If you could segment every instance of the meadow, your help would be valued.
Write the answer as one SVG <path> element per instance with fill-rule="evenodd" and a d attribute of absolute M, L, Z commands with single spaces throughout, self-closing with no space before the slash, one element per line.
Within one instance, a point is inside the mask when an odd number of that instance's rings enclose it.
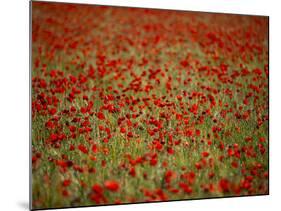
<path fill-rule="evenodd" d="M 268 172 L 269 106 L 268 17 L 240 15 L 114 7 L 68 4 L 32 2 L 32 182 L 32 205 L 33 209 L 160 201 L 268 194 Z"/>

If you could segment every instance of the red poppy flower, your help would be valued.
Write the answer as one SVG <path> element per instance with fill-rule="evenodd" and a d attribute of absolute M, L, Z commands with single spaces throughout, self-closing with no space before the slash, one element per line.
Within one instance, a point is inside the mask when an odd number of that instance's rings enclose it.
<path fill-rule="evenodd" d="M 101 186 L 97 184 L 96 184 L 92 186 L 92 192 L 93 190 L 96 194 L 101 195 L 103 194 L 103 190 L 102 186 Z"/>
<path fill-rule="evenodd" d="M 109 180 L 105 181 L 104 185 L 106 189 L 107 189 L 113 192 L 117 192 L 118 191 L 120 187 L 119 188 L 119 183 L 113 180 Z"/>
<path fill-rule="evenodd" d="M 94 143 L 91 149 L 92 149 L 92 152 L 96 153 L 98 150 L 96 143 L 95 145 Z"/>
<path fill-rule="evenodd" d="M 98 112 L 97 115 L 98 119 L 103 120 L 105 119 L 105 117 L 103 113 L 102 112 Z"/>
<path fill-rule="evenodd" d="M 120 129 L 121 134 L 122 133 L 126 133 L 126 128 L 122 127 Z"/>
<path fill-rule="evenodd" d="M 78 149 L 85 154 L 87 154 L 88 153 L 88 149 L 86 148 L 87 147 L 82 144 L 80 144 L 79 146 L 78 144 Z"/>
<path fill-rule="evenodd" d="M 70 185 L 71 184 L 71 180 L 69 179 L 65 179 L 67 180 L 64 180 L 62 184 L 63 184 L 64 187 L 66 187 Z"/>
<path fill-rule="evenodd" d="M 205 151 L 201 153 L 203 157 L 208 157 L 209 156 L 209 152 Z"/>

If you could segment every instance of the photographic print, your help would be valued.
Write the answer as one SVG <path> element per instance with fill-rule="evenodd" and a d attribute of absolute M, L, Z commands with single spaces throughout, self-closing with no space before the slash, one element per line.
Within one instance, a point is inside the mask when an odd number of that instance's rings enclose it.
<path fill-rule="evenodd" d="M 32 1 L 30 5 L 31 13 L 31 142 L 31 209 L 41 209 L 123 204 L 242 196 L 269 195 L 269 60 L 269 17 L 265 16 L 242 15 L 140 8 Z"/>

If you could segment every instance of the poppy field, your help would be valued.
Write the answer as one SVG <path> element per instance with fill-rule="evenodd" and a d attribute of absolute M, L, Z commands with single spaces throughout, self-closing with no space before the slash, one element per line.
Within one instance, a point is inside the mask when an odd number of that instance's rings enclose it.
<path fill-rule="evenodd" d="M 32 163 L 32 208 L 37 209 L 163 201 L 235 196 L 264 195 L 269 194 L 269 154 L 268 150 L 269 110 L 268 17 L 149 9 L 54 3 L 32 2 L 32 34 L 31 93 L 32 125 L 31 137 Z"/>

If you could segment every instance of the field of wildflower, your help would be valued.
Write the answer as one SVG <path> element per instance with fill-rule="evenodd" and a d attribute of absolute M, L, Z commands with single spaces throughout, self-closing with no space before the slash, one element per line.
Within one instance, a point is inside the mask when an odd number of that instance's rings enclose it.
<path fill-rule="evenodd" d="M 268 138 L 269 97 L 268 38 L 268 17 L 193 12 L 53 3 L 32 2 L 32 9 L 32 141 L 32 209 L 162 201 L 232 196 L 259 195 L 268 194 Z"/>

